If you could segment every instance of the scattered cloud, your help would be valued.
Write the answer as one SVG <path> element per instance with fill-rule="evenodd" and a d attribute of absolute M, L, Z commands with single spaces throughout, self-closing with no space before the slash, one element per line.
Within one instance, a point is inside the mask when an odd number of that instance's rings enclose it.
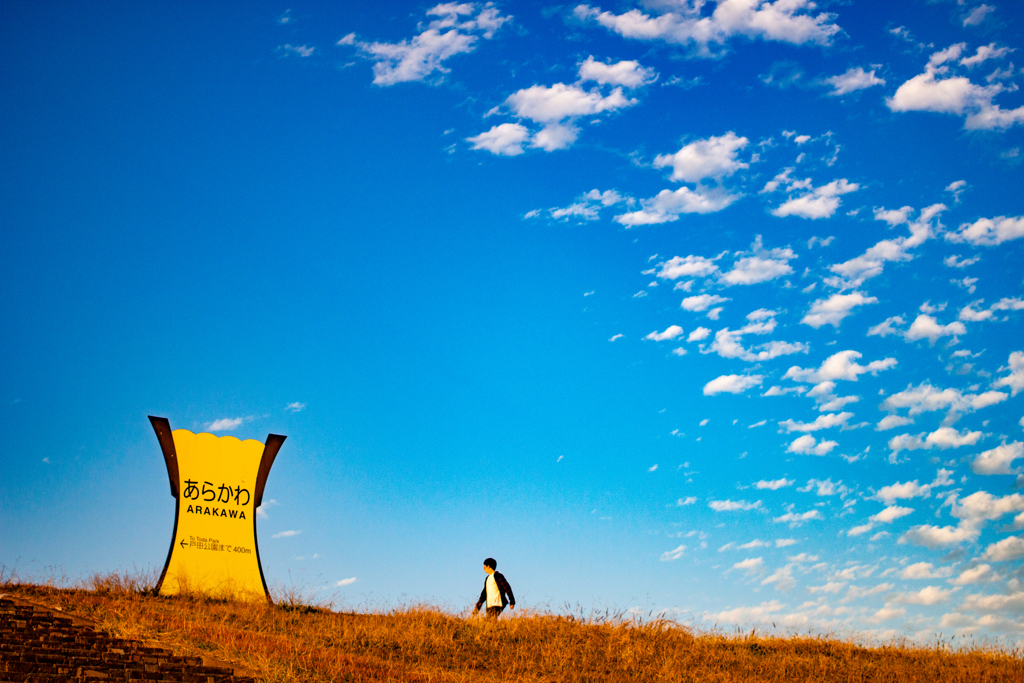
<path fill-rule="evenodd" d="M 814 437 L 808 434 L 795 439 L 788 447 L 787 452 L 810 455 L 816 455 L 821 456 L 826 455 L 839 444 L 833 441 L 822 440 L 819 444 Z"/>
<path fill-rule="evenodd" d="M 480 38 L 491 39 L 499 28 L 512 20 L 512 16 L 503 16 L 492 4 L 482 5 L 475 3 L 444 3 L 427 10 L 427 17 L 433 17 L 423 31 L 410 39 L 392 43 L 359 41 L 351 34 L 341 39 L 337 44 L 355 46 L 361 55 L 373 62 L 374 84 L 380 86 L 391 86 L 399 83 L 424 81 L 434 76 L 434 82 L 439 82 L 449 70 L 444 63 L 454 56 L 474 51 Z"/>
<path fill-rule="evenodd" d="M 660 341 L 675 339 L 683 334 L 684 332 L 683 328 L 677 325 L 671 325 L 663 332 L 657 332 L 656 330 L 644 337 L 645 340 Z"/>
<path fill-rule="evenodd" d="M 728 500 L 713 500 L 708 503 L 708 507 L 717 512 L 732 511 L 746 511 L 761 508 L 762 504 L 760 500 L 752 503 L 748 501 L 744 500 L 735 501 L 726 499 Z"/>
<path fill-rule="evenodd" d="M 241 417 L 235 418 L 221 418 L 206 424 L 206 428 L 211 432 L 233 431 L 243 424 L 249 418 Z"/>
<path fill-rule="evenodd" d="M 678 547 L 672 550 L 664 552 L 660 557 L 660 561 L 674 561 L 679 559 L 683 556 L 687 546 L 685 545 L 679 545 Z"/>
<path fill-rule="evenodd" d="M 1021 474 L 1021 468 L 1012 468 L 1013 462 L 1018 459 L 1024 457 L 1024 442 L 1013 442 L 1009 444 L 1004 443 L 999 446 L 981 453 L 977 455 L 971 465 L 972 471 L 979 475 L 998 475 Z"/>
<path fill-rule="evenodd" d="M 853 309 L 859 306 L 877 303 L 878 299 L 858 291 L 847 294 L 834 294 L 825 299 L 819 299 L 813 302 L 809 311 L 800 322 L 817 329 L 825 325 L 831 325 L 838 329 L 842 321 L 851 314 Z"/>
<path fill-rule="evenodd" d="M 833 90 L 828 95 L 833 96 L 841 96 L 878 85 L 885 85 L 885 80 L 876 76 L 876 70 L 867 72 L 861 67 L 852 67 L 842 74 L 824 79 L 823 83 L 832 86 Z"/>
<path fill-rule="evenodd" d="M 819 383 L 836 380 L 857 381 L 860 375 L 868 373 L 875 375 L 879 372 L 891 369 L 897 365 L 896 358 L 887 358 L 880 360 L 872 361 L 866 365 L 857 364 L 856 360 L 862 357 L 862 353 L 852 350 L 844 350 L 829 357 L 816 369 L 805 369 L 798 366 L 793 366 L 788 369 L 783 378 L 805 383 Z"/>
<path fill-rule="evenodd" d="M 959 59 L 966 43 L 959 43 L 932 54 L 924 72 L 901 84 L 894 95 L 886 100 L 888 107 L 895 112 L 923 111 L 950 114 L 965 117 L 964 128 L 969 130 L 986 129 L 1006 129 L 1024 121 L 1024 106 L 1005 111 L 992 99 L 1009 88 L 997 82 L 984 85 L 976 84 L 964 75 L 953 75 L 956 63 L 969 68 L 989 57 L 989 53 L 979 53 L 973 58 Z"/>
<path fill-rule="evenodd" d="M 832 265 L 829 269 L 836 275 L 825 280 L 826 284 L 840 290 L 855 289 L 861 286 L 865 281 L 881 274 L 887 262 L 904 262 L 913 259 L 911 251 L 933 237 L 939 226 L 937 217 L 948 208 L 943 204 L 936 204 L 922 209 L 915 221 L 909 218 L 913 210 L 910 206 L 897 210 L 875 209 L 874 215 L 877 220 L 882 220 L 894 226 L 906 223 L 910 232 L 909 236 L 883 240 L 866 250 L 864 254 L 844 262 Z"/>
<path fill-rule="evenodd" d="M 789 480 L 784 477 L 776 480 L 761 480 L 755 483 L 755 488 L 760 489 L 777 490 L 781 488 L 792 486 L 795 482 L 794 480 Z"/>
<path fill-rule="evenodd" d="M 808 44 L 828 45 L 841 28 L 834 23 L 835 15 L 827 13 L 811 14 L 816 6 L 809 0 L 780 0 L 754 3 L 741 0 L 719 0 L 709 15 L 702 4 L 684 4 L 648 5 L 657 14 L 651 15 L 634 8 L 620 15 L 583 4 L 576 6 L 573 12 L 577 19 L 584 22 L 593 22 L 626 38 L 644 41 L 658 41 L 689 46 L 697 56 L 714 57 L 718 49 L 735 36 L 789 43 L 797 45 Z"/>
<path fill-rule="evenodd" d="M 852 183 L 845 179 L 838 179 L 827 184 L 792 196 L 777 208 L 771 211 L 772 215 L 779 217 L 795 216 L 807 219 L 813 219 L 830 218 L 840 206 L 842 195 L 857 191 L 860 186 L 856 183 Z"/>
<path fill-rule="evenodd" d="M 761 386 L 764 377 L 760 375 L 732 375 L 722 375 L 708 382 L 703 389 L 703 394 L 707 396 L 715 395 L 721 393 L 728 393 L 737 394 L 742 393 L 755 386 Z"/>

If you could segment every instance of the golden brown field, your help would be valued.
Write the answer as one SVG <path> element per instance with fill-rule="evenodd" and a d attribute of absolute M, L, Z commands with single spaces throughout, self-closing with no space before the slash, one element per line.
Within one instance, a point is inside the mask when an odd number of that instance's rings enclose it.
<path fill-rule="evenodd" d="M 292 596 L 282 596 L 278 605 L 232 603 L 191 597 L 165 598 L 154 596 L 141 579 L 114 574 L 95 578 L 81 588 L 71 589 L 6 580 L 0 583 L 0 591 L 91 620 L 117 636 L 135 638 L 175 650 L 178 654 L 210 656 L 266 681 L 538 681 L 580 683 L 593 681 L 752 682 L 892 681 L 960 682 L 1024 681 L 1024 658 L 983 645 L 953 650 L 945 646 L 921 647 L 906 643 L 867 648 L 827 637 L 703 634 L 671 622 L 656 620 L 641 622 L 610 618 L 583 619 L 567 616 L 517 611 L 496 621 L 455 615 L 427 605 L 370 613 L 346 613 L 302 604 Z"/>

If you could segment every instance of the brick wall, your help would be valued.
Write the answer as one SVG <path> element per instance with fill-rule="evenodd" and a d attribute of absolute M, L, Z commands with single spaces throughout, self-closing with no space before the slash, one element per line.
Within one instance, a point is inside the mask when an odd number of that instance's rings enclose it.
<path fill-rule="evenodd" d="M 93 683 L 104 680 L 175 681 L 190 683 L 255 683 L 254 679 L 234 676 L 233 669 L 203 665 L 202 658 L 175 656 L 168 650 L 143 646 L 139 641 L 114 638 L 78 620 L 61 616 L 35 606 L 0 596 L 0 681 L 20 682 L 25 681 L 89 681 Z"/>

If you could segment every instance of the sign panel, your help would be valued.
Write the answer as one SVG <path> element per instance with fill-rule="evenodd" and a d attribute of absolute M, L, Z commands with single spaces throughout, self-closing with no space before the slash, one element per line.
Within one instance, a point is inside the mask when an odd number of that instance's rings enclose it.
<path fill-rule="evenodd" d="M 171 430 L 168 419 L 149 416 L 164 454 L 172 493 L 176 500 L 174 533 L 166 562 L 157 587 L 158 594 L 199 593 L 213 597 L 246 600 L 270 600 L 260 563 L 256 532 L 256 509 L 261 505 L 263 491 L 269 471 L 286 436 L 269 435 L 266 443 L 204 433 L 196 434 L 184 429 Z"/>

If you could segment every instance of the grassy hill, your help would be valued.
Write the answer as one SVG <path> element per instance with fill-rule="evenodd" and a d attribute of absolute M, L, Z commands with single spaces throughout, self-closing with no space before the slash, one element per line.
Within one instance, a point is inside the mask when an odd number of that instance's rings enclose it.
<path fill-rule="evenodd" d="M 232 603 L 192 597 L 162 598 L 151 594 L 144 582 L 115 574 L 93 579 L 85 588 L 63 589 L 8 580 L 0 583 L 0 592 L 91 620 L 117 637 L 135 638 L 188 655 L 201 655 L 233 665 L 240 673 L 268 681 L 542 681 L 580 683 L 593 681 L 752 682 L 892 681 L 963 682 L 1024 681 L 1024 661 L 1019 655 L 984 646 L 971 646 L 954 650 L 947 646 L 920 647 L 906 642 L 868 648 L 828 637 L 702 634 L 668 621 L 638 622 L 612 618 L 586 619 L 516 610 L 497 621 L 461 616 L 425 605 L 369 614 L 338 612 L 285 597 L 277 605 Z"/>

